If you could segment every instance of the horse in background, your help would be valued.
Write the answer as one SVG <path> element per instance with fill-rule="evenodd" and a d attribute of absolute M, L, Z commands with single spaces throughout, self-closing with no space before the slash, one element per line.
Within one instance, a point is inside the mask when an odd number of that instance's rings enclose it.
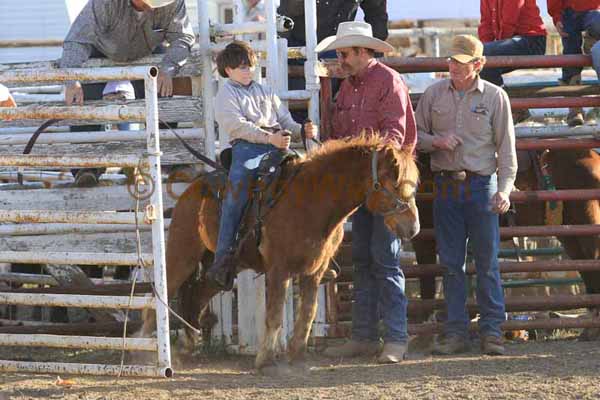
<path fill-rule="evenodd" d="M 343 238 L 343 222 L 363 203 L 372 213 L 383 215 L 386 225 L 401 238 L 410 239 L 419 232 L 418 212 L 415 201 L 415 190 L 418 183 L 418 169 L 411 153 L 399 150 L 391 144 L 385 144 L 379 136 L 364 136 L 346 141 L 329 141 L 306 160 L 294 161 L 284 165 L 281 180 L 283 189 L 276 203 L 263 218 L 260 243 L 258 247 L 253 228 L 240 245 L 238 270 L 251 269 L 266 275 L 267 295 L 266 330 L 254 365 L 261 370 L 274 365 L 279 333 L 282 325 L 285 296 L 290 278 L 299 277 L 300 300 L 292 338 L 289 344 L 288 354 L 290 362 L 303 361 L 309 333 L 316 313 L 318 286 Z M 219 201 L 208 187 L 208 175 L 203 175 L 193 182 L 178 200 L 173 211 L 167 244 L 167 274 L 168 296 L 172 297 L 197 269 L 200 262 L 204 264 L 195 291 L 195 303 L 187 306 L 192 310 L 202 310 L 219 290 L 208 283 L 203 277 L 216 247 L 219 219 Z M 147 336 L 155 329 L 154 313 L 147 313 L 140 335 Z M 198 322 L 198 312 L 188 313 L 187 318 L 194 323 Z"/>

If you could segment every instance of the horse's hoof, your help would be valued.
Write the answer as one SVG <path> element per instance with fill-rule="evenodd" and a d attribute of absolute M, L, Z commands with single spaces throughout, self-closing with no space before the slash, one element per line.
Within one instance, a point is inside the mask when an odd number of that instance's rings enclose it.
<path fill-rule="evenodd" d="M 295 374 L 293 370 L 287 363 L 274 363 L 276 364 L 271 364 L 263 367 L 258 370 L 260 374 L 265 376 L 272 377 L 287 377 Z"/>
<path fill-rule="evenodd" d="M 584 341 L 596 341 L 600 340 L 600 329 L 598 328 L 585 328 L 581 333 L 578 338 L 579 340 Z"/>
<path fill-rule="evenodd" d="M 328 269 L 323 275 L 321 281 L 321 283 L 331 282 L 336 280 L 338 276 L 338 273 L 333 269 Z"/>
<path fill-rule="evenodd" d="M 310 365 L 304 360 L 299 360 L 295 361 L 290 362 L 290 368 L 291 368 L 294 375 L 303 375 L 310 372 Z"/>

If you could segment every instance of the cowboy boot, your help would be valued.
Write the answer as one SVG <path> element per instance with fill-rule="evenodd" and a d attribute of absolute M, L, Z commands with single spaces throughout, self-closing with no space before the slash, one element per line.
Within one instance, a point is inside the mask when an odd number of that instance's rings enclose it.
<path fill-rule="evenodd" d="M 221 257 L 216 259 L 206 273 L 207 280 L 218 288 L 224 291 L 229 291 L 233 289 L 234 280 L 236 273 L 235 254 L 232 250 Z"/>
<path fill-rule="evenodd" d="M 583 125 L 584 121 L 583 112 L 582 108 L 577 107 L 575 108 L 570 108 L 567 117 L 567 122 L 568 126 L 572 127 L 576 126 Z M 581 74 L 578 74 L 571 77 L 568 81 L 564 81 L 563 79 L 559 79 L 559 85 L 565 86 L 570 85 L 581 85 Z"/>

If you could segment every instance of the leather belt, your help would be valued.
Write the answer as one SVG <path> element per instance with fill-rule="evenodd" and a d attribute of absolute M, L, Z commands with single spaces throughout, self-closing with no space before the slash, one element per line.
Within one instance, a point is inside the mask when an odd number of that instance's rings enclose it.
<path fill-rule="evenodd" d="M 473 176 L 481 176 L 481 175 L 471 171 L 465 170 L 455 171 L 441 170 L 443 171 L 438 171 L 434 172 L 435 175 L 454 180 L 459 181 L 465 181 L 468 177 Z"/>

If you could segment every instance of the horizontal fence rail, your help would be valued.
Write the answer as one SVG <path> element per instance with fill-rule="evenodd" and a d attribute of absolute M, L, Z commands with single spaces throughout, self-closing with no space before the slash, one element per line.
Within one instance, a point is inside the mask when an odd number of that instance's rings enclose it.
<path fill-rule="evenodd" d="M 58 348 L 108 349 L 123 350 L 153 351 L 157 351 L 157 343 L 156 339 L 148 338 L 126 338 L 124 341 L 123 338 L 114 338 L 87 336 L 74 336 L 60 335 L 38 334 L 34 336 L 27 336 L 16 334 L 4 334 L 0 333 L 0 346 L 40 346 Z"/>
<path fill-rule="evenodd" d="M 0 71 L 0 80 L 3 84 L 51 82 L 86 81 L 95 80 L 100 81 L 123 80 L 139 80 L 144 79 L 148 76 L 154 77 L 158 76 L 158 68 L 151 66 L 145 66 L 133 67 L 122 67 L 96 68 L 91 69 L 87 68 L 31 69 Z"/>
<path fill-rule="evenodd" d="M 139 264 L 139 260 L 136 254 L 98 253 L 51 252 L 26 251 L 0 251 L 0 262 L 22 264 L 68 264 L 91 265 L 131 266 L 135 266 Z M 145 264 L 151 266 L 153 263 L 153 258 L 151 254 L 142 254 L 142 259 Z"/>
<path fill-rule="evenodd" d="M 172 377 L 174 371 L 169 367 L 160 367 L 140 365 L 126 365 L 122 366 L 118 365 L 61 363 L 55 362 L 37 362 L 15 361 L 2 361 L 0 364 L 0 371 L 9 372 L 30 372 L 47 374 L 51 373 L 70 374 L 100 375 L 119 376 L 155 376 Z"/>
<path fill-rule="evenodd" d="M 0 166 L 27 167 L 138 167 L 140 164 L 140 158 L 137 156 L 106 156 L 88 157 L 66 156 L 56 156 L 34 155 L 28 154 L 26 155 L 0 155 Z"/>
<path fill-rule="evenodd" d="M 134 310 L 151 309 L 155 308 L 155 299 L 152 297 L 140 297 L 136 296 L 131 298 L 128 296 L 104 296 L 82 295 L 54 294 L 13 293 L 11 292 L 0 292 L 0 304 L 14 305 L 47 306 L 75 307 L 90 308 L 128 308 Z"/>
<path fill-rule="evenodd" d="M 596 200 L 600 199 L 600 189 L 570 189 L 568 190 L 554 190 L 526 191 L 514 191 L 510 193 L 510 200 L 515 203 L 541 201 L 565 201 L 588 200 Z M 435 198 L 433 193 L 417 193 L 416 198 L 422 201 L 431 201 Z"/>
<path fill-rule="evenodd" d="M 5 210 L 0 210 L 0 222 L 38 223 L 48 222 L 71 223 L 100 224 L 136 224 L 135 212 L 101 212 L 79 211 L 60 211 L 38 210 L 19 210 L 15 211 Z M 144 213 L 139 212 L 137 217 L 140 223 L 144 223 Z"/>
<path fill-rule="evenodd" d="M 502 238 L 533 236 L 591 236 L 600 234 L 600 224 L 594 225 L 574 225 L 552 226 L 539 226 L 517 227 L 500 227 L 500 234 Z M 416 238 L 417 240 L 422 239 L 435 239 L 434 229 L 422 229 Z"/>

